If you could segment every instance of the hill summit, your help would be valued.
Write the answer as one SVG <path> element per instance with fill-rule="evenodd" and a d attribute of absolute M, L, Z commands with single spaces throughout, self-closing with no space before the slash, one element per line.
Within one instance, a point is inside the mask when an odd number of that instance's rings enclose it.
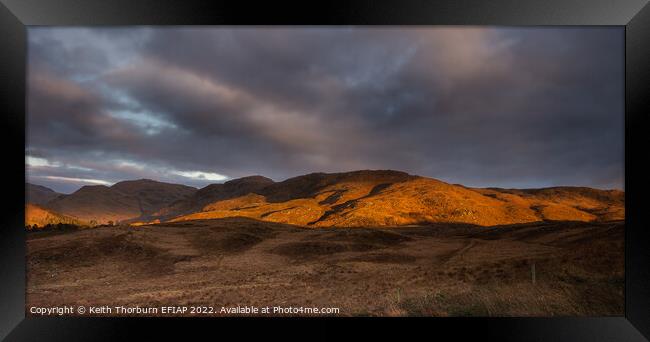
<path fill-rule="evenodd" d="M 361 170 L 341 173 L 312 173 L 277 182 L 262 176 L 252 176 L 231 180 L 222 184 L 212 184 L 198 190 L 180 185 L 145 180 L 120 182 L 110 187 L 100 186 L 84 187 L 72 194 L 58 197 L 43 206 L 47 209 L 80 219 L 101 221 L 108 219 L 136 224 L 234 217 L 246 217 L 258 220 L 312 227 L 360 227 L 414 225 L 440 222 L 451 223 L 464 223 L 487 226 L 543 221 L 598 221 L 621 220 L 625 217 L 624 192 L 616 190 L 603 190 L 581 187 L 559 187 L 536 189 L 471 188 L 392 170 Z"/>
<path fill-rule="evenodd" d="M 467 223 L 485 226 L 554 220 L 586 221 L 623 219 L 624 215 L 624 195 L 623 191 L 569 187 L 522 190 L 496 189 L 476 189 L 450 184 L 431 178 L 410 175 L 399 171 L 383 170 L 364 170 L 344 173 L 313 173 L 262 186 L 244 195 L 240 194 L 212 201 L 190 214 L 178 213 L 175 218 L 172 211 L 161 220 L 177 221 L 242 216 L 267 221 L 317 227 L 388 226 L 422 224 L 436 222 Z"/>

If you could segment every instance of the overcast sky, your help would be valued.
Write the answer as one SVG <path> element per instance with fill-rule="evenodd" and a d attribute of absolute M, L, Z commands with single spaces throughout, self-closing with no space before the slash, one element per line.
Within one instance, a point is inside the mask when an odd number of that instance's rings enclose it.
<path fill-rule="evenodd" d="M 147 178 L 199 187 L 257 173 L 278 181 L 310 172 L 333 172 L 363 169 L 395 169 L 469 186 L 522 188 L 570 185 L 623 189 L 624 79 L 624 33 L 622 28 L 491 28 L 485 27 L 349 28 L 246 28 L 191 27 L 73 28 L 29 27 L 29 46 L 26 166 L 29 181 L 67 194 L 86 184 L 111 184 L 121 180 Z"/>

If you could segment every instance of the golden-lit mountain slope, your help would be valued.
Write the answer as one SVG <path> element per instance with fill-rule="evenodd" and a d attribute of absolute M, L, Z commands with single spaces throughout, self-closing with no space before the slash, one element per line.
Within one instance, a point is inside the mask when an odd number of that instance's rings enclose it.
<path fill-rule="evenodd" d="M 334 226 L 348 227 L 421 224 L 431 222 L 446 222 L 469 223 L 485 226 L 552 220 L 564 220 L 587 221 L 624 219 L 624 193 L 620 191 L 610 191 L 573 187 L 521 190 L 491 189 L 474 189 L 395 171 L 357 171 L 353 172 L 330 174 L 318 173 L 292 178 L 285 181 L 252 188 L 250 192 L 229 193 L 212 201 L 194 202 L 194 213 L 180 212 L 175 218 L 173 207 L 161 210 L 167 215 L 157 219 L 177 221 L 242 216 L 267 221 L 317 227 Z"/>
<path fill-rule="evenodd" d="M 499 200 L 514 202 L 527 206 L 535 211 L 537 215 L 545 220 L 557 220 L 602 221 L 621 220 L 625 218 L 625 192 L 618 190 L 601 190 L 584 187 L 552 187 L 539 189 L 474 189 L 481 193 Z"/>
<path fill-rule="evenodd" d="M 57 224 L 61 223 L 66 224 L 81 225 L 85 225 L 86 223 L 72 217 L 56 213 L 46 209 L 34 204 L 29 203 L 25 205 L 25 226 L 29 226 L 31 229 L 35 224 L 37 228 L 42 228 L 49 224 Z"/>
<path fill-rule="evenodd" d="M 112 186 L 84 186 L 73 194 L 60 196 L 43 206 L 51 212 L 92 223 L 127 222 L 137 224 L 156 222 L 233 217 L 250 217 L 258 220 L 314 227 L 329 227 L 384 226 L 422 224 L 438 222 L 467 223 L 486 226 L 543 221 L 604 221 L 625 219 L 624 192 L 616 190 L 602 190 L 580 187 L 559 187 L 539 189 L 503 189 L 491 188 L 479 189 L 450 184 L 437 180 L 389 170 L 365 170 L 342 173 L 314 173 L 277 182 L 261 176 L 246 177 L 208 186 L 198 190 L 181 185 L 145 180 L 119 182 Z"/>

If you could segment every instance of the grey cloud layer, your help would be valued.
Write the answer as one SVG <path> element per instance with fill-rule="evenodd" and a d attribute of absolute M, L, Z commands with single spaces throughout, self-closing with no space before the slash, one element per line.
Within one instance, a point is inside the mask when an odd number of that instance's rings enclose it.
<path fill-rule="evenodd" d="M 215 173 L 233 178 L 258 173 L 279 180 L 307 172 L 381 168 L 395 169 L 473 186 L 532 187 L 558 185 L 581 185 L 610 188 L 623 188 L 623 30 L 616 28 L 416 28 L 408 29 L 386 28 L 276 28 L 234 29 L 197 27 L 191 28 L 76 29 L 34 28 L 29 30 L 28 154 L 67 165 L 87 165 L 80 168 L 30 167 L 29 176 L 53 186 L 64 187 L 61 181 L 43 180 L 46 175 L 114 181 L 146 177 L 201 186 L 213 181 L 179 176 L 173 170 Z"/>

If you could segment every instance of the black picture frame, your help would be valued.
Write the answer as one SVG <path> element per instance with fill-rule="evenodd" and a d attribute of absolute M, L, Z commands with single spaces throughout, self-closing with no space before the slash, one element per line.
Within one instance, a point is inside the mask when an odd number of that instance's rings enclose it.
<path fill-rule="evenodd" d="M 643 143 L 648 141 L 646 132 L 650 110 L 650 7 L 647 0 L 595 1 L 576 0 L 516 1 L 503 0 L 481 1 L 460 0 L 454 1 L 395 1 L 389 4 L 370 1 L 332 1 L 287 3 L 238 1 L 84 0 L 0 0 L 0 97 L 2 101 L 1 125 L 3 138 L 4 184 L 5 197 L 0 235 L 0 336 L 9 340 L 111 340 L 144 337 L 151 341 L 157 336 L 169 337 L 180 332 L 186 340 L 198 333 L 205 333 L 209 339 L 238 337 L 249 339 L 252 334 L 261 337 L 334 338 L 356 336 L 366 339 L 377 337 L 400 338 L 416 333 L 429 338 L 448 336 L 455 340 L 473 336 L 485 340 L 518 341 L 644 341 L 650 338 L 650 233 L 644 219 L 645 195 L 648 191 L 648 176 Z M 416 318 L 238 319 L 232 318 L 198 319 L 163 318 L 159 319 L 91 318 L 25 318 L 25 256 L 24 203 L 17 200 L 24 195 L 25 102 L 26 26 L 39 25 L 91 26 L 96 25 L 213 25 L 509 25 L 613 25 L 625 27 L 625 172 L 626 208 L 625 245 L 625 317 L 495 318 Z M 347 330 L 338 329 L 343 324 Z"/>

